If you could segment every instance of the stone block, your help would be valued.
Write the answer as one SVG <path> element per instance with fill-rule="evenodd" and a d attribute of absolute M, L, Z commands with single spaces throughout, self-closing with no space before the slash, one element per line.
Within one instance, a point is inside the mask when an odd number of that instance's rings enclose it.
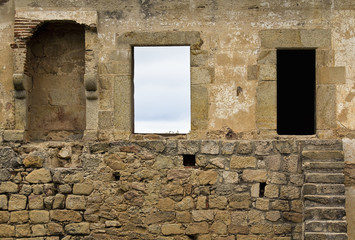
<path fill-rule="evenodd" d="M 190 63 L 191 67 L 201 67 L 206 66 L 208 62 L 208 58 L 209 56 L 208 51 L 204 50 L 191 50 L 190 53 L 191 51 L 190 57 L 191 61 Z"/>
<path fill-rule="evenodd" d="M 52 220 L 60 222 L 80 222 L 82 221 L 82 217 L 80 213 L 76 211 L 70 210 L 51 210 L 50 212 L 50 216 L 51 220 Z"/>
<path fill-rule="evenodd" d="M 132 92 L 133 87 L 131 75 L 125 76 L 117 76 L 114 80 L 114 111 L 115 127 L 120 130 L 132 132 L 132 128 L 133 118 L 131 112 L 133 107 L 133 103 Z"/>
<path fill-rule="evenodd" d="M 24 158 L 23 163 L 25 167 L 30 167 L 39 168 L 43 166 L 44 159 L 40 156 L 34 155 L 29 155 Z"/>
<path fill-rule="evenodd" d="M 200 184 L 203 185 L 212 185 L 216 183 L 218 179 L 218 173 L 216 171 L 210 170 L 208 171 L 203 171 L 199 173 L 198 178 Z"/>
<path fill-rule="evenodd" d="M 99 129 L 108 129 L 112 128 L 113 124 L 113 112 L 111 111 L 99 111 L 98 114 L 98 123 Z"/>
<path fill-rule="evenodd" d="M 261 50 L 259 54 L 257 62 L 259 63 L 257 64 L 265 64 L 272 65 L 276 65 L 276 59 L 277 61 L 276 54 L 276 50 Z"/>
<path fill-rule="evenodd" d="M 340 184 L 344 183 L 344 174 L 340 173 L 307 173 L 305 177 L 305 182 L 308 183 L 331 183 Z"/>
<path fill-rule="evenodd" d="M 18 191 L 18 185 L 12 182 L 1 182 L 0 185 L 0 193 L 17 193 Z"/>
<path fill-rule="evenodd" d="M 249 193 L 241 193 L 239 194 L 234 194 L 230 197 L 229 202 L 229 207 L 233 209 L 249 209 L 251 204 L 251 200 L 250 195 Z"/>
<path fill-rule="evenodd" d="M 345 76 L 345 67 L 320 67 L 319 69 L 318 67 L 317 78 L 317 83 L 320 84 L 345 84 L 346 77 Z"/>
<path fill-rule="evenodd" d="M 271 209 L 273 210 L 284 211 L 282 212 L 286 211 L 289 211 L 290 207 L 289 206 L 289 202 L 286 200 L 275 200 L 275 201 L 271 203 Z"/>
<path fill-rule="evenodd" d="M 244 171 L 243 169 L 242 177 L 243 181 L 248 182 L 266 182 L 267 178 L 267 171 L 262 169 L 253 170 L 251 169 L 245 169 Z"/>
<path fill-rule="evenodd" d="M 264 196 L 268 198 L 278 198 L 279 196 L 279 187 L 277 185 L 269 184 L 265 186 L 265 189 Z"/>
<path fill-rule="evenodd" d="M 32 232 L 32 236 L 37 237 L 42 236 L 46 236 L 47 234 L 47 228 L 46 230 L 45 225 L 41 224 L 35 224 L 37 225 L 32 225 L 31 228 Z M 39 239 L 43 240 L 40 238 L 39 238 Z"/>
<path fill-rule="evenodd" d="M 209 208 L 214 209 L 226 209 L 226 208 L 228 204 L 228 199 L 226 197 L 222 196 L 210 196 L 209 201 Z"/>
<path fill-rule="evenodd" d="M 14 194 L 10 196 L 8 208 L 9 211 L 23 210 L 26 209 L 27 201 L 27 197 L 23 195 L 20 195 Z"/>
<path fill-rule="evenodd" d="M 264 81 L 275 81 L 277 77 L 276 76 L 276 65 L 268 65 L 262 64 L 258 66 L 260 67 L 259 68 L 258 79 Z"/>
<path fill-rule="evenodd" d="M 161 228 L 162 234 L 165 235 L 172 235 L 183 234 L 184 232 L 184 228 L 183 230 L 182 224 L 163 224 Z"/>
<path fill-rule="evenodd" d="M 225 160 L 226 159 L 222 158 L 216 157 L 218 158 L 213 158 L 209 160 L 208 165 L 207 164 L 206 168 L 217 168 L 224 169 L 225 165 Z"/>
<path fill-rule="evenodd" d="M 250 168 L 255 168 L 257 162 L 255 157 L 249 156 L 232 156 L 231 159 L 230 164 L 230 168 L 233 169 Z"/>
<path fill-rule="evenodd" d="M 9 221 L 10 217 L 10 213 L 7 211 L 0 211 L 0 224 L 3 223 L 7 223 Z"/>
<path fill-rule="evenodd" d="M 337 208 L 325 208 L 317 207 L 315 208 L 306 208 L 304 212 L 304 216 L 305 220 L 340 220 L 344 218 L 346 214 L 345 212 L 345 209 L 341 207 Z"/>
<path fill-rule="evenodd" d="M 224 223 L 220 221 L 216 221 L 211 225 L 210 230 L 211 232 L 216 234 L 223 235 L 227 234 L 227 225 Z"/>
<path fill-rule="evenodd" d="M 258 80 L 259 66 L 257 65 L 248 65 L 247 70 L 247 79 L 250 80 Z"/>
<path fill-rule="evenodd" d="M 62 184 L 64 185 L 59 185 L 58 188 L 59 193 L 66 194 L 68 194 L 72 192 L 72 189 L 70 185 L 68 184 Z"/>
<path fill-rule="evenodd" d="M 65 231 L 67 234 L 78 235 L 86 235 L 90 234 L 90 223 L 84 222 L 80 222 L 82 223 L 72 223 L 65 226 Z"/>
<path fill-rule="evenodd" d="M 54 209 L 61 209 L 65 207 L 65 195 L 61 194 L 56 194 L 53 200 L 52 207 Z"/>
<path fill-rule="evenodd" d="M 199 67 L 191 67 L 191 83 L 192 85 L 197 84 L 205 84 L 212 83 L 214 78 L 214 70 L 213 68 Z"/>
<path fill-rule="evenodd" d="M 31 235 L 31 229 L 29 224 L 22 224 L 20 225 L 16 225 L 15 232 L 15 236 L 18 237 L 30 237 Z"/>
<path fill-rule="evenodd" d="M 42 209 L 44 208 L 44 204 L 43 197 L 40 195 L 31 195 L 28 197 L 28 201 L 29 209 Z"/>
<path fill-rule="evenodd" d="M 181 140 L 179 141 L 178 142 L 178 154 L 188 154 L 192 155 L 198 152 L 200 148 L 200 143 L 199 141 Z"/>
<path fill-rule="evenodd" d="M 302 156 L 304 159 L 315 160 L 341 160 L 344 158 L 344 154 L 343 151 L 337 150 L 306 150 L 302 151 Z"/>
<path fill-rule="evenodd" d="M 24 139 L 25 134 L 24 130 L 5 130 L 3 133 L 3 140 L 6 141 L 23 141 Z"/>
<path fill-rule="evenodd" d="M 190 212 L 188 211 L 183 211 L 179 212 L 180 211 L 176 212 L 176 218 L 177 222 L 184 223 L 190 223 L 192 219 L 192 216 Z"/>
<path fill-rule="evenodd" d="M 52 181 L 52 177 L 50 171 L 46 169 L 42 168 L 41 169 L 35 170 L 31 172 L 31 173 L 27 175 L 25 179 L 29 182 L 32 183 L 48 183 Z"/>
<path fill-rule="evenodd" d="M 15 227 L 10 225 L 2 224 L 0 224 L 0 237 L 14 237 L 15 235 Z"/>
<path fill-rule="evenodd" d="M 274 222 L 278 221 L 281 217 L 281 215 L 279 211 L 269 211 L 267 212 L 266 213 L 266 219 L 270 221 Z"/>
<path fill-rule="evenodd" d="M 205 141 L 201 141 L 201 153 L 214 155 L 219 154 L 219 142 L 217 141 L 207 140 Z"/>
<path fill-rule="evenodd" d="M 73 190 L 73 194 L 82 195 L 90 195 L 92 193 L 93 189 L 94 189 L 92 184 L 84 183 L 77 183 L 75 184 L 74 185 Z"/>
<path fill-rule="evenodd" d="M 316 108 L 317 109 L 316 113 L 316 117 L 317 121 L 316 120 L 317 129 L 328 129 L 335 128 L 336 126 L 336 104 L 337 106 L 336 99 L 336 86 L 332 85 L 318 85 L 317 87 Z"/>
<path fill-rule="evenodd" d="M 209 224 L 206 222 L 200 222 L 198 223 L 192 223 L 188 225 L 186 229 L 185 234 L 191 235 L 200 234 L 205 234 L 209 232 Z"/>
<path fill-rule="evenodd" d="M 158 223 L 165 222 L 169 222 L 175 219 L 175 212 L 171 211 L 157 211 L 159 212 L 154 212 L 147 215 L 144 220 L 145 224 L 149 224 L 147 225 Z"/>
<path fill-rule="evenodd" d="M 300 196 L 300 189 L 299 187 L 289 186 L 281 186 L 280 189 L 280 198 L 283 199 L 298 199 Z"/>
<path fill-rule="evenodd" d="M 12 175 L 7 169 L 0 169 L 0 182 L 5 181 L 11 180 L 10 179 Z M 1 143 L 1 138 L 0 141 Z"/>
<path fill-rule="evenodd" d="M 163 198 L 159 200 L 156 207 L 158 207 L 156 208 L 162 211 L 173 211 L 175 206 L 175 201 L 170 198 Z"/>
<path fill-rule="evenodd" d="M 62 225 L 58 224 L 59 223 L 49 222 L 47 226 L 47 230 L 49 235 L 63 235 L 64 233 L 64 231 Z"/>
<path fill-rule="evenodd" d="M 256 201 L 255 205 L 256 209 L 262 210 L 266 211 L 269 210 L 269 202 L 271 202 L 267 199 L 258 198 Z"/>
<path fill-rule="evenodd" d="M 256 121 L 258 128 L 263 129 L 276 129 L 276 99 L 277 101 L 276 94 L 276 81 L 261 81 L 258 86 L 256 95 L 257 99 L 256 110 Z"/>
<path fill-rule="evenodd" d="M 253 145 L 252 142 L 248 141 L 241 141 L 238 143 L 237 150 L 236 150 L 238 154 L 249 154 L 251 153 L 253 149 Z"/>
<path fill-rule="evenodd" d="M 224 141 L 226 142 L 222 142 L 221 150 L 221 154 L 225 155 L 229 155 L 233 154 L 235 149 L 236 144 L 233 140 L 232 142 Z"/>
<path fill-rule="evenodd" d="M 225 183 L 238 183 L 239 181 L 239 176 L 237 172 L 224 171 L 223 174 L 223 178 Z"/>
<path fill-rule="evenodd" d="M 208 91 L 207 87 L 199 85 L 192 85 L 191 88 L 191 130 L 202 130 L 207 128 L 208 124 L 208 114 L 209 104 L 208 100 L 209 98 Z"/>
<path fill-rule="evenodd" d="M 282 171 L 290 173 L 300 173 L 301 171 L 301 166 L 299 155 L 293 154 L 286 156 L 283 157 L 282 166 Z"/>
<path fill-rule="evenodd" d="M 7 210 L 8 208 L 8 200 L 6 195 L 0 195 L 0 210 Z"/>
<path fill-rule="evenodd" d="M 11 212 L 10 218 L 10 222 L 13 223 L 23 223 L 28 222 L 29 218 L 29 212 L 27 210 L 23 210 L 21 211 L 17 211 Z"/>
<path fill-rule="evenodd" d="M 213 210 L 192 210 L 192 217 L 195 222 L 208 221 L 212 221 L 214 218 L 214 214 Z"/>
<path fill-rule="evenodd" d="M 86 200 L 84 196 L 74 195 L 68 195 L 66 201 L 66 208 L 74 210 L 85 210 L 86 206 Z"/>
<path fill-rule="evenodd" d="M 31 223 L 48 223 L 49 221 L 49 212 L 45 210 L 33 210 L 29 212 L 29 215 Z"/>
<path fill-rule="evenodd" d="M 176 210 L 182 211 L 186 210 L 190 210 L 194 208 L 194 199 L 193 201 L 192 197 L 188 196 L 184 198 L 179 202 L 178 203 L 177 202 L 175 206 Z"/>

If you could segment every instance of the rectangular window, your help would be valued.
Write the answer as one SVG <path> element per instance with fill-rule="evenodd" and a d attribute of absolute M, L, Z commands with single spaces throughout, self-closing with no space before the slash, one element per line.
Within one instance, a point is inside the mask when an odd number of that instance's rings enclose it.
<path fill-rule="evenodd" d="M 141 133 L 177 134 L 190 132 L 190 107 L 190 46 L 141 47 L 135 46 L 133 50 L 134 56 L 134 133 Z"/>
<path fill-rule="evenodd" d="M 316 65 L 315 60 L 315 50 L 277 50 L 277 132 L 281 135 L 310 135 L 315 134 L 315 69 Z"/>

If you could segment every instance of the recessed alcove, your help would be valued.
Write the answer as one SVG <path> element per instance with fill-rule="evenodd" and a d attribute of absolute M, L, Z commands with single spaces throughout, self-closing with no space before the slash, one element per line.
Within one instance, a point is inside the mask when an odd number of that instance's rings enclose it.
<path fill-rule="evenodd" d="M 84 84 L 85 62 L 85 26 L 72 22 L 63 21 L 61 22 L 46 22 L 38 28 L 27 45 L 27 53 L 25 71 L 32 79 L 32 88 L 28 90 L 27 117 L 27 124 L 28 136 L 30 140 L 60 140 L 81 138 L 86 126 L 86 101 Z"/>

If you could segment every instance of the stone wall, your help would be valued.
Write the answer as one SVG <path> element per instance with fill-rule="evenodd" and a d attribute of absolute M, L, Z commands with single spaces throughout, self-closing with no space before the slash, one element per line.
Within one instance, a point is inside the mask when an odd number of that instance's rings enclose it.
<path fill-rule="evenodd" d="M 302 141 L 291 140 L 267 141 L 229 141 L 152 140 L 131 142 L 71 143 L 52 142 L 33 144 L 9 144 L 1 146 L 0 203 L 0 237 L 6 239 L 35 237 L 41 239 L 203 239 L 275 239 L 282 240 L 301 239 L 305 232 L 305 239 L 347 239 L 344 202 L 343 152 L 341 142 L 312 140 Z M 185 162 L 195 155 L 195 164 Z"/>

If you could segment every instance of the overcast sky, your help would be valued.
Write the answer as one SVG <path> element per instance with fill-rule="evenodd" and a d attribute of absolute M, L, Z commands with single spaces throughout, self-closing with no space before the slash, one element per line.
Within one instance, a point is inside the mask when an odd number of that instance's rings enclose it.
<path fill-rule="evenodd" d="M 171 132 L 188 133 L 190 130 L 190 46 L 173 47 L 134 47 L 134 99 L 135 133 L 167 133 Z"/>

